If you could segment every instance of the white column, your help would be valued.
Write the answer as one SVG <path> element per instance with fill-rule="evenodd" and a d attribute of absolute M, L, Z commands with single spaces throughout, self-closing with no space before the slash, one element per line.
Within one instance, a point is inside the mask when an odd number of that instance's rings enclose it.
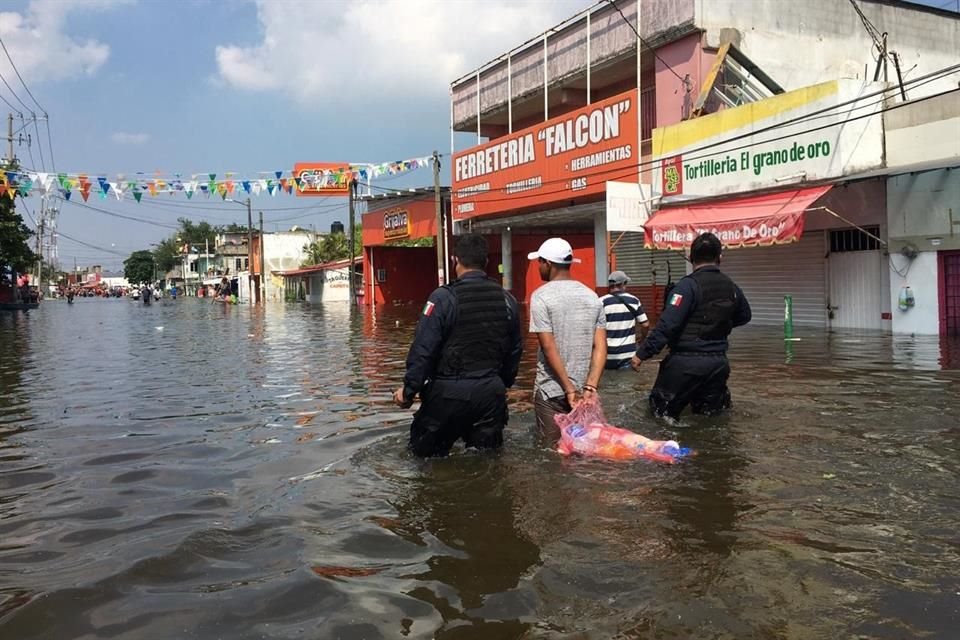
<path fill-rule="evenodd" d="M 510 54 L 508 52 L 507 63 L 508 100 L 508 133 L 513 134 L 512 99 L 512 62 Z"/>
<path fill-rule="evenodd" d="M 512 232 L 509 226 L 501 231 L 501 253 L 502 275 L 502 285 L 505 290 L 513 290 L 512 265 Z"/>
<path fill-rule="evenodd" d="M 544 121 L 549 120 L 548 93 L 549 84 L 548 69 L 548 36 L 545 32 L 543 39 L 543 62 L 544 84 Z"/>
<path fill-rule="evenodd" d="M 591 92 L 591 26 L 591 11 L 587 12 L 586 23 L 586 28 L 587 32 L 586 37 L 586 90 L 587 97 L 586 101 L 588 105 L 592 103 Z"/>
<path fill-rule="evenodd" d="M 609 257 L 608 236 L 606 220 L 606 211 L 603 210 L 596 213 L 594 219 L 594 237 L 595 259 L 595 286 L 600 287 L 605 286 L 607 281 Z"/>

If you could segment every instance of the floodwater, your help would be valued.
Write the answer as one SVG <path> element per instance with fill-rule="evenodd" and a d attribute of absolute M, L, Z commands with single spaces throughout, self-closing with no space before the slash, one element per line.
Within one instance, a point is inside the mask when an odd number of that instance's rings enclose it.
<path fill-rule="evenodd" d="M 409 414 L 391 406 L 417 310 L 409 308 L 351 315 L 345 307 L 273 306 L 263 310 L 188 299 L 145 307 L 123 300 L 79 299 L 73 306 L 50 300 L 38 311 L 0 316 L 0 639 L 360 639 L 897 638 L 955 638 L 960 622 L 960 370 L 958 344 L 865 334 L 809 335 L 785 347 L 778 332 L 746 328 L 735 335 L 732 415 L 712 421 L 689 418 L 674 426 L 648 417 L 644 397 L 656 369 L 605 375 L 601 393 L 613 421 L 654 437 L 676 439 L 700 453 L 677 466 L 564 459 L 536 444 L 529 402 L 532 351 L 527 354 L 503 453 L 495 456 L 460 451 L 447 459 L 419 462 L 403 450 Z"/>

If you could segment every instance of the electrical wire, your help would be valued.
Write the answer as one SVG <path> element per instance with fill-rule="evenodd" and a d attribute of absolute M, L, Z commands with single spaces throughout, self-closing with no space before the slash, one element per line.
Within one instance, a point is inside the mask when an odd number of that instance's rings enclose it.
<path fill-rule="evenodd" d="M 614 0 L 607 0 L 609 4 L 615 8 L 625 23 L 629 26 L 636 36 L 639 41 L 645 46 L 647 50 L 653 54 L 656 59 L 663 65 L 677 78 L 686 85 L 687 80 L 679 75 L 657 52 L 640 34 L 636 27 L 633 24 L 625 15 Z M 638 12 L 639 10 L 639 0 L 638 1 Z"/>
<path fill-rule="evenodd" d="M 40 133 L 36 118 L 34 114 L 32 120 L 37 137 L 38 149 L 40 154 L 41 162 L 41 166 L 46 172 L 45 157 L 44 159 L 43 146 L 40 140 Z M 28 144 L 28 152 L 31 148 L 33 144 Z M 31 154 L 31 162 L 32 160 L 32 152 Z"/>
<path fill-rule="evenodd" d="M 26 91 L 28 95 L 41 111 L 46 115 L 46 111 L 36 99 L 26 84 L 16 66 L 5 45 L 0 38 L 0 44 L 15 73 Z"/>
<path fill-rule="evenodd" d="M 179 229 L 179 225 L 175 225 L 167 223 L 162 223 L 155 221 L 121 214 L 92 206 L 88 204 L 62 198 L 59 199 L 65 204 L 69 204 L 91 210 L 109 216 L 156 226 L 162 228 L 174 230 Z"/>
<path fill-rule="evenodd" d="M 104 247 L 99 246 L 79 239 L 71 236 L 61 231 L 55 232 L 60 236 L 68 240 L 89 248 L 104 252 L 107 254 L 113 255 L 121 257 L 126 257 L 128 254 Z"/>
<path fill-rule="evenodd" d="M 724 154 L 751 148 L 761 144 L 765 144 L 848 124 L 862 119 L 881 115 L 890 111 L 956 92 L 960 89 L 953 90 L 916 99 L 906 103 L 898 103 L 884 108 L 878 111 L 859 115 L 839 122 L 834 122 L 802 131 L 791 132 L 784 135 L 725 149 Z M 694 154 L 754 136 L 760 133 L 777 129 L 783 126 L 804 121 L 807 117 L 801 117 L 796 119 L 713 143 L 692 149 L 684 154 L 685 161 L 693 161 L 711 157 L 716 153 L 708 153 L 701 155 L 688 156 L 689 152 Z M 565 188 L 554 191 L 539 191 L 535 193 L 520 194 L 506 198 L 497 199 L 485 198 L 482 194 L 493 193 L 508 190 L 504 186 L 464 198 L 483 203 L 513 201 L 571 192 Z M 654 168 L 665 161 L 662 159 L 652 159 L 622 168 L 629 173 L 618 176 L 609 176 L 609 169 L 601 169 L 589 173 L 577 174 L 583 178 L 606 176 L 610 180 L 635 176 L 638 170 L 644 168 Z M 546 185 L 564 183 L 570 179 L 561 179 L 541 182 L 541 186 Z M 395 192 L 396 190 L 370 186 L 371 188 L 386 192 Z M 860 108 L 849 109 L 849 114 Z"/>

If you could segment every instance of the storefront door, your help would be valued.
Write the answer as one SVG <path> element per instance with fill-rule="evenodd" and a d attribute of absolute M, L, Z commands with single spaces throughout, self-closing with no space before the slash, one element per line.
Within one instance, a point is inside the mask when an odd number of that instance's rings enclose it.
<path fill-rule="evenodd" d="M 948 252 L 940 252 L 940 316 L 941 334 L 949 336 L 960 336 L 960 251 L 950 251 Z"/>
<path fill-rule="evenodd" d="M 883 282 L 884 258 L 878 238 L 879 227 L 870 227 L 867 233 L 858 228 L 837 229 L 828 231 L 829 251 L 828 267 L 829 277 L 829 310 L 828 317 L 831 329 L 856 329 L 879 330 L 883 328 L 882 310 L 885 288 Z"/>
<path fill-rule="evenodd" d="M 752 325 L 782 326 L 784 321 L 784 296 L 791 295 L 793 304 L 794 326 L 827 328 L 827 295 L 824 235 L 822 231 L 806 232 L 798 242 L 782 245 L 727 250 L 723 256 L 721 267 L 741 288 L 751 304 L 753 315 Z"/>

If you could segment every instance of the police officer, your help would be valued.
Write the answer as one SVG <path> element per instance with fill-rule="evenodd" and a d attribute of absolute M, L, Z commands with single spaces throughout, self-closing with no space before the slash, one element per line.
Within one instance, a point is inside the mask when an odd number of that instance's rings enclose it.
<path fill-rule="evenodd" d="M 731 369 L 726 356 L 729 335 L 733 328 L 747 324 L 751 319 L 751 310 L 748 301 L 738 286 L 719 269 L 722 247 L 718 238 L 712 233 L 703 233 L 691 245 L 690 258 L 694 271 L 676 284 L 655 328 L 641 344 L 632 360 L 632 366 L 638 371 L 643 362 L 657 355 L 668 345 L 671 353 L 661 362 L 659 372 L 648 400 L 654 415 L 676 419 L 689 403 L 694 413 L 715 415 L 730 407 L 731 401 L 727 383 Z"/>
<path fill-rule="evenodd" d="M 457 281 L 434 290 L 423 309 L 407 359 L 403 386 L 394 393 L 394 402 L 402 408 L 410 408 L 416 394 L 420 393 L 421 405 L 411 424 L 409 447 L 414 454 L 423 457 L 446 455 L 458 439 L 463 439 L 468 446 L 484 449 L 498 448 L 502 445 L 503 431 L 507 421 L 506 389 L 514 384 L 522 351 L 519 311 L 516 300 L 497 283 L 487 278 L 485 272 L 488 251 L 486 239 L 477 233 L 459 236 L 454 252 Z"/>

